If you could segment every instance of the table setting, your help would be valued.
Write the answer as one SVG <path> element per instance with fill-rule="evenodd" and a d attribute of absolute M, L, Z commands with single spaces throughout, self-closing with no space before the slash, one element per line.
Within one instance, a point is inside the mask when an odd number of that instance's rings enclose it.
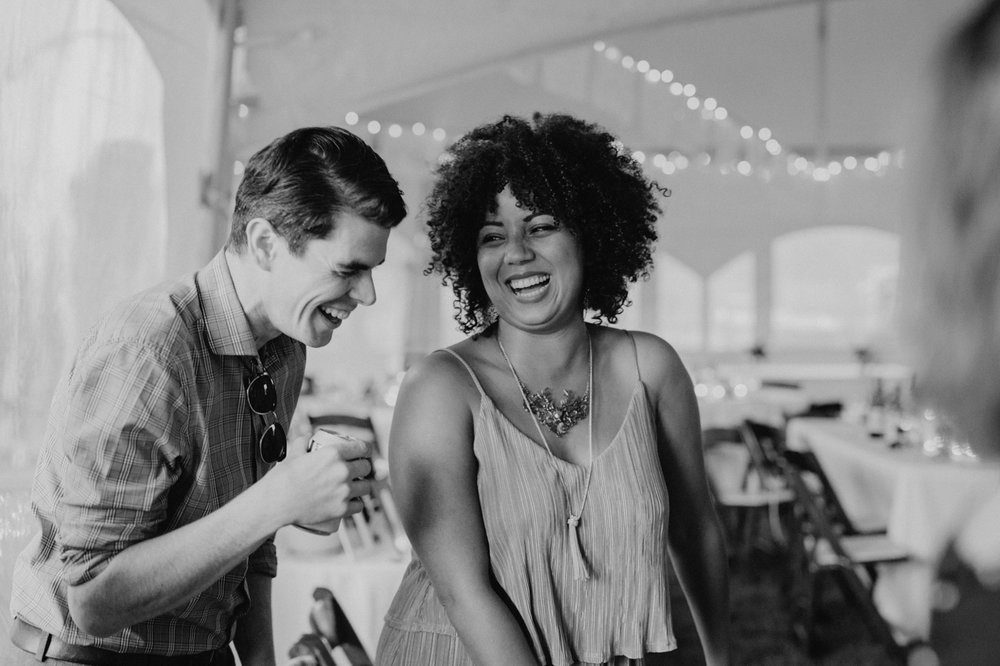
<path fill-rule="evenodd" d="M 928 638 L 937 562 L 970 515 L 1000 492 L 1000 462 L 981 460 L 949 422 L 932 410 L 917 407 L 902 411 L 878 406 L 873 410 L 846 413 L 846 419 L 794 418 L 788 422 L 786 434 L 788 448 L 811 451 L 817 456 L 851 519 L 862 529 L 885 529 L 890 540 L 904 547 L 911 557 L 910 561 L 880 570 L 874 593 L 875 602 L 884 616 L 904 640 Z"/>

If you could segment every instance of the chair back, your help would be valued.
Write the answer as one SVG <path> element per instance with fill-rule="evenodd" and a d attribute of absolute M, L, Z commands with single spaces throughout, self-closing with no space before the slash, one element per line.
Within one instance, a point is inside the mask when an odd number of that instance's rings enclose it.
<path fill-rule="evenodd" d="M 751 471 L 759 477 L 762 485 L 773 488 L 787 486 L 780 466 L 781 452 L 783 448 L 783 433 L 780 428 L 750 420 L 744 420 L 739 427 L 740 439 L 749 453 Z"/>
<path fill-rule="evenodd" d="M 363 647 L 360 640 L 343 610 L 330 589 L 318 586 L 313 593 L 314 602 L 309 613 L 310 633 L 305 634 L 290 648 L 288 656 L 294 660 L 299 660 L 304 657 L 310 657 L 320 666 L 373 666 L 373 662 Z"/>
<path fill-rule="evenodd" d="M 782 457 L 784 475 L 795 496 L 797 506 L 801 512 L 803 531 L 813 538 L 815 548 L 822 541 L 831 549 L 837 561 L 845 564 L 849 559 L 840 541 L 842 530 L 836 528 L 828 512 L 829 508 L 826 504 L 823 488 L 806 482 L 804 475 L 815 473 L 817 460 L 811 452 L 787 450 Z"/>
<path fill-rule="evenodd" d="M 874 603 L 872 596 L 876 565 L 903 561 L 907 556 L 897 549 L 882 535 L 844 535 L 841 529 L 833 523 L 822 487 L 807 483 L 803 474 L 815 474 L 817 470 L 823 472 L 812 452 L 786 450 L 783 455 L 781 464 L 787 480 L 795 495 L 796 508 L 801 512 L 799 530 L 803 539 L 814 578 L 825 573 L 834 573 L 847 598 L 856 608 L 875 639 L 884 646 L 893 662 L 902 663 L 905 658 L 905 647 L 898 644 L 891 628 Z M 865 558 L 853 554 L 862 552 L 859 547 L 868 544 L 870 556 Z M 819 592 L 813 589 L 813 605 L 818 604 Z"/>
<path fill-rule="evenodd" d="M 808 477 L 813 483 L 809 487 L 813 494 L 815 499 L 824 509 L 829 521 L 836 527 L 838 532 L 847 535 L 860 534 L 864 532 L 858 529 L 845 511 L 837 493 L 818 458 L 812 451 L 794 450 L 787 450 L 782 454 L 785 459 L 798 470 L 799 474 Z"/>

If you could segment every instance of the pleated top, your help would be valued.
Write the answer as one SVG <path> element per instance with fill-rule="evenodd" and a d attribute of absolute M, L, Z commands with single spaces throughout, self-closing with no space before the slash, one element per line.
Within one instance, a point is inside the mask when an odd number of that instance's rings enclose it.
<path fill-rule="evenodd" d="M 647 653 L 668 651 L 677 647 L 671 626 L 667 566 L 668 498 L 657 452 L 655 420 L 638 373 L 624 421 L 611 443 L 594 458 L 590 490 L 578 528 L 582 553 L 590 571 L 590 579 L 574 580 L 568 521 L 571 507 L 578 508 L 584 493 L 587 468 L 550 455 L 545 448 L 521 431 L 497 408 L 466 361 L 450 350 L 469 371 L 482 397 L 474 428 L 474 452 L 479 464 L 477 483 L 494 576 L 517 610 L 529 634 L 535 652 L 542 663 L 563 666 L 580 663 L 604 663 L 617 655 L 639 660 Z M 420 561 L 414 555 L 386 617 L 386 632 L 427 632 L 457 636 Z M 431 654 L 410 655 L 406 663 L 445 663 Z M 433 646 L 435 641 L 421 641 L 421 645 Z"/>

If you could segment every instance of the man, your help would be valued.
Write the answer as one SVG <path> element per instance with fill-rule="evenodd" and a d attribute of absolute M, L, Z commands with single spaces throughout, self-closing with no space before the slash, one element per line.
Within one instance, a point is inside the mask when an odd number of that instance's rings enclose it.
<path fill-rule="evenodd" d="M 196 274 L 140 294 L 105 315 L 88 335 L 56 393 L 34 480 L 32 503 L 42 529 L 16 561 L 11 607 L 16 663 L 156 664 L 233 664 L 231 641 L 244 665 L 274 664 L 269 587 L 277 569 L 273 535 L 283 525 L 320 523 L 357 512 L 371 484 L 369 451 L 328 447 L 275 464 L 285 457 L 285 436 L 303 379 L 306 346 L 322 347 L 355 307 L 376 301 L 371 271 L 384 261 L 389 232 L 406 214 L 401 192 L 381 158 L 356 136 L 340 128 L 306 128 L 280 138 L 251 157 L 237 193 L 231 233 L 225 249 Z"/>

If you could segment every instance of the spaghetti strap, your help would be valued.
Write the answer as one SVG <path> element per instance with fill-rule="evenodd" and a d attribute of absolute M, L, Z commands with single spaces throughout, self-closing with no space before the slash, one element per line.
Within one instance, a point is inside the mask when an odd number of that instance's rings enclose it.
<path fill-rule="evenodd" d="M 638 353 L 636 345 L 635 340 L 630 331 L 622 329 L 632 346 L 637 379 L 640 383 L 642 380 L 638 358 Z"/>
<path fill-rule="evenodd" d="M 482 396 L 487 396 L 477 376 L 470 366 L 461 356 L 451 349 L 446 348 L 441 350 L 448 353 L 455 357 L 466 369 L 471 377 L 477 388 Z"/>

